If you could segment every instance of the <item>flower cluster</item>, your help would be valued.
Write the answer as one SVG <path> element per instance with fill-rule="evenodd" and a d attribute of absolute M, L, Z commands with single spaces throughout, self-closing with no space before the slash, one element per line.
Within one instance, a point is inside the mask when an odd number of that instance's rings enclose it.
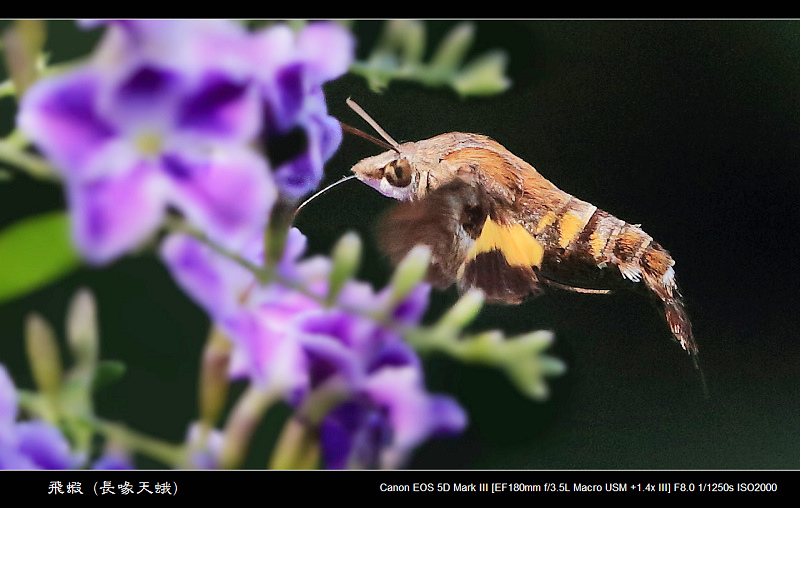
<path fill-rule="evenodd" d="M 262 286 L 249 270 L 188 235 L 171 235 L 162 248 L 163 259 L 180 285 L 208 312 L 213 320 L 231 339 L 234 346 L 230 371 L 233 377 L 247 377 L 261 388 L 278 392 L 308 420 L 319 426 L 321 449 L 326 467 L 386 467 L 402 465 L 413 448 L 432 435 L 458 433 L 466 426 L 466 414 L 452 398 L 429 395 L 424 387 L 421 362 L 394 327 L 417 325 L 427 306 L 429 286 L 420 284 L 398 300 L 390 287 L 376 294 L 369 285 L 350 280 L 344 284 L 333 306 L 327 307 L 322 299 L 328 297 L 332 268 L 330 259 L 319 257 L 300 260 L 305 248 L 305 237 L 295 228 L 290 231 L 284 255 L 277 267 L 277 279 Z M 254 240 L 247 249 L 248 261 L 259 267 L 263 261 L 263 240 Z M 384 324 L 378 323 L 378 314 L 385 314 Z"/>
<path fill-rule="evenodd" d="M 353 41 L 347 31 L 332 23 L 311 24 L 296 36 L 287 26 L 277 25 L 252 34 L 238 24 L 225 21 L 112 21 L 100 45 L 88 62 L 60 75 L 40 80 L 25 94 L 18 116 L 18 125 L 65 177 L 75 241 L 85 257 L 96 264 L 110 261 L 137 246 L 160 225 L 169 207 L 176 209 L 216 241 L 235 250 L 253 234 L 263 232 L 271 208 L 281 192 L 293 199 L 315 188 L 321 178 L 323 162 L 337 149 L 342 135 L 337 121 L 328 115 L 320 84 L 343 73 L 352 57 Z M 278 138 L 299 131 L 302 143 L 273 168 L 256 150 L 259 141 L 265 141 L 268 150 L 278 145 Z"/>

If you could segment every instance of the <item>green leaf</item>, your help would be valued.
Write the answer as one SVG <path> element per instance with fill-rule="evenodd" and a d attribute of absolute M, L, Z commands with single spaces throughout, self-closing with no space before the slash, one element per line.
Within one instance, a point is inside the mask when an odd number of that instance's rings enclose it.
<path fill-rule="evenodd" d="M 92 388 L 98 390 L 117 381 L 123 377 L 127 370 L 126 364 L 120 361 L 108 360 L 98 362 L 93 381 Z"/>
<path fill-rule="evenodd" d="M 19 297 L 51 283 L 76 269 L 80 264 L 80 257 L 72 245 L 69 233 L 69 219 L 66 213 L 61 211 L 42 214 L 22 220 L 0 231 L 0 303 Z"/>

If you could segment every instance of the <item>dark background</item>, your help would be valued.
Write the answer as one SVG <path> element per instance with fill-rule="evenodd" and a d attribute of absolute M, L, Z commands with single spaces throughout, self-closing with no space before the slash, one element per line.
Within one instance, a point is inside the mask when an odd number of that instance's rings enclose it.
<path fill-rule="evenodd" d="M 331 114 L 361 129 L 366 126 L 343 102 L 351 95 L 398 141 L 417 140 L 454 130 L 487 134 L 530 163 L 562 189 L 643 228 L 672 253 L 698 342 L 712 398 L 705 400 L 689 358 L 672 339 L 662 315 L 643 296 L 623 293 L 606 296 L 580 295 L 556 290 L 517 307 L 485 307 L 472 329 L 500 328 L 510 334 L 550 328 L 558 334 L 554 352 L 568 363 L 569 373 L 552 381 L 552 399 L 543 403 L 523 399 L 500 373 L 435 357 L 426 361 L 430 390 L 455 395 L 471 415 L 470 427 L 462 437 L 431 442 L 418 449 L 411 468 L 644 469 L 798 468 L 800 433 L 796 287 L 800 135 L 800 21 L 480 21 L 474 54 L 493 47 L 507 49 L 512 87 L 500 96 L 462 100 L 452 92 L 397 82 L 380 95 L 368 91 L 364 79 L 350 74 L 325 86 Z M 69 298 L 80 286 L 91 286 L 99 301 L 103 356 L 125 361 L 130 369 L 124 380 L 99 393 L 98 413 L 175 442 L 182 440 L 187 422 L 194 419 L 198 358 L 207 330 L 207 317 L 178 290 L 154 256 L 144 253 L 100 270 L 84 269 L 39 292 L 0 307 L 0 358 L 23 387 L 31 385 L 21 340 L 24 314 L 37 309 L 60 327 Z M 309 237 L 311 251 L 325 253 L 343 232 L 354 229 L 364 235 L 367 256 L 360 277 L 381 286 L 390 270 L 373 246 L 375 220 L 392 202 L 354 180 L 319 198 L 298 217 L 297 224 Z M 0 225 L 36 212 L 64 207 L 61 189 L 20 176 L 3 186 Z M 55 22 L 49 47 L 60 60 L 87 52 L 97 35 L 78 32 L 70 22 Z M 381 150 L 349 135 L 326 169 L 329 182 L 344 176 L 356 161 Z M 277 409 L 266 418 L 248 466 L 260 467 L 287 409 Z M 355 22 L 360 58 L 367 55 L 382 27 L 382 21 Z M 453 290 L 434 294 L 431 319 L 451 305 L 456 297 Z M 429 22 L 430 36 L 438 41 L 455 23 Z M 10 122 L 14 106 L 3 100 L 2 117 Z"/>

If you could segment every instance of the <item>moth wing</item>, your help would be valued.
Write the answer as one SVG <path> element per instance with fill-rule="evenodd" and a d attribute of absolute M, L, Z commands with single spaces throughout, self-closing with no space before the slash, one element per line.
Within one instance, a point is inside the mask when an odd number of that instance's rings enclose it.
<path fill-rule="evenodd" d="M 542 246 L 522 225 L 515 223 L 505 223 L 486 217 L 480 234 L 469 251 L 463 265 L 459 269 L 459 289 L 465 291 L 471 288 L 478 288 L 484 291 L 487 302 L 514 304 L 521 302 L 527 296 L 540 293 L 542 288 L 537 275 L 537 271 L 542 261 L 544 250 Z"/>
<path fill-rule="evenodd" d="M 395 265 L 414 247 L 420 244 L 428 246 L 431 251 L 431 262 L 426 279 L 438 288 L 445 288 L 456 283 L 461 293 L 473 288 L 480 288 L 484 293 L 488 302 L 516 304 L 527 296 L 542 290 L 535 272 L 541 264 L 544 249 L 520 224 L 497 221 L 499 212 L 497 204 L 479 187 L 462 179 L 457 179 L 450 183 L 444 184 L 421 200 L 400 203 L 391 208 L 380 224 L 378 244 Z"/>
<path fill-rule="evenodd" d="M 488 213 L 488 201 L 478 188 L 461 180 L 443 185 L 423 199 L 398 203 L 391 208 L 378 224 L 378 246 L 396 266 L 415 245 L 426 245 L 431 251 L 431 262 L 426 279 L 441 290 L 456 283 L 459 270 L 480 233 L 480 226 Z"/>

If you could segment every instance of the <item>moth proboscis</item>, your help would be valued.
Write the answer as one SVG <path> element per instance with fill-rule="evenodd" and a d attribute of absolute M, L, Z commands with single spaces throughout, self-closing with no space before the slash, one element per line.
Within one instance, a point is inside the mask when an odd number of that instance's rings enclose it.
<path fill-rule="evenodd" d="M 388 148 L 385 152 L 360 161 L 351 168 L 355 177 L 384 195 L 399 201 L 383 219 L 378 243 L 395 264 L 419 243 L 430 247 L 431 257 L 427 278 L 437 289 L 456 285 L 461 293 L 473 288 L 482 289 L 488 302 L 515 304 L 549 286 L 584 293 L 602 294 L 626 287 L 635 287 L 657 299 L 663 308 L 670 329 L 682 348 L 691 356 L 700 378 L 706 398 L 709 393 L 698 360 L 698 349 L 675 277 L 673 257 L 645 231 L 559 189 L 529 164 L 486 135 L 458 132 L 450 132 L 415 142 L 396 143 L 358 104 L 347 98 L 347 104 L 374 128 L 386 143 L 349 126 L 345 128 Z"/>

